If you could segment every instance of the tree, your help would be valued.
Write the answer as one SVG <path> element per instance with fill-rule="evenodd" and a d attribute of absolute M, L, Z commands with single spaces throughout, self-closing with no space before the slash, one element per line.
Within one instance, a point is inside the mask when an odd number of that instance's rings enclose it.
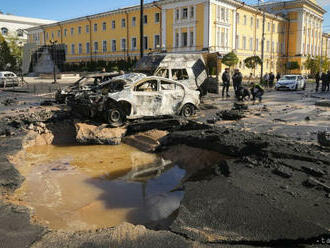
<path fill-rule="evenodd" d="M 16 60 L 14 56 L 12 56 L 10 49 L 7 42 L 0 33 L 0 70 L 10 70 L 14 67 L 16 66 Z"/>
<path fill-rule="evenodd" d="M 300 68 L 299 63 L 296 61 L 290 61 L 292 62 L 287 62 L 286 67 L 286 69 L 291 70 L 295 70 Z"/>
<path fill-rule="evenodd" d="M 314 58 L 311 58 L 309 55 L 304 63 L 304 67 L 305 65 L 306 69 L 310 70 L 310 74 L 313 75 L 320 71 L 320 67 L 322 71 L 326 71 L 329 69 L 329 65 L 330 65 L 329 61 L 327 57 L 322 57 L 318 56 Z"/>
<path fill-rule="evenodd" d="M 253 56 L 246 58 L 244 61 L 245 66 L 250 69 L 253 70 L 254 70 L 254 74 L 255 74 L 255 70 L 257 66 L 258 65 L 262 65 L 262 61 L 260 57 L 258 56 Z"/>
<path fill-rule="evenodd" d="M 236 54 L 233 51 L 225 55 L 222 59 L 221 63 L 226 65 L 230 67 L 234 66 L 235 65 L 239 62 L 239 60 Z"/>

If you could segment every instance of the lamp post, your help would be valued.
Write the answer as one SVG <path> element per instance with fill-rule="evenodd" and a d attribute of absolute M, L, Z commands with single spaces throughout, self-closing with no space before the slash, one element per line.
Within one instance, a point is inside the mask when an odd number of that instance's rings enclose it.
<path fill-rule="evenodd" d="M 53 73 L 54 79 L 53 84 L 56 84 L 57 83 L 56 78 L 56 58 L 55 54 L 56 55 L 55 51 L 57 40 L 53 41 L 55 40 L 50 40 L 50 42 L 52 46 L 53 63 Z"/>

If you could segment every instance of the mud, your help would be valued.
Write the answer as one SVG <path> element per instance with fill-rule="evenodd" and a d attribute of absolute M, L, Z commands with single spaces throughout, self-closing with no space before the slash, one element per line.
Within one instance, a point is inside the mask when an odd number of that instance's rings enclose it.
<path fill-rule="evenodd" d="M 271 94 L 262 105 L 249 105 L 244 118 L 233 121 L 216 121 L 211 127 L 205 122 L 220 109 L 232 109 L 233 103 L 229 100 L 218 101 L 218 97 L 210 96 L 204 103 L 215 106 L 201 111 L 195 121 L 175 119 L 157 120 L 144 120 L 130 123 L 127 127 L 126 137 L 157 128 L 169 132 L 165 137 L 159 137 L 156 151 L 162 153 L 166 158 L 186 169 L 187 173 L 180 185 L 174 187 L 173 192 L 184 190 L 184 197 L 178 210 L 162 224 L 154 224 L 142 226 L 124 223 L 112 228 L 103 228 L 85 231 L 55 231 L 32 223 L 29 209 L 8 203 L 13 191 L 20 187 L 24 177 L 8 162 L 7 155 L 14 155 L 25 147 L 35 144 L 48 144 L 75 141 L 76 133 L 71 113 L 64 111 L 51 112 L 50 116 L 43 119 L 37 116 L 29 120 L 29 116 L 23 118 L 29 121 L 23 121 L 18 117 L 22 112 L 1 119 L 2 127 L 11 129 L 14 134 L 5 134 L 0 138 L 1 164 L 0 169 L 5 173 L 0 173 L 2 197 L 2 204 L 7 206 L 0 209 L 0 223 L 16 223 L 12 225 L 1 225 L 1 240 L 5 247 L 168 247 L 264 247 L 326 247 L 330 242 L 330 226 L 329 169 L 330 163 L 329 148 L 317 144 L 317 132 L 328 130 L 329 113 L 326 107 L 315 107 L 315 101 L 325 96 L 308 92 L 304 93 L 276 92 Z M 61 141 L 64 131 L 69 134 L 67 138 Z M 44 122 L 47 128 L 42 128 L 38 122 Z M 43 137 L 37 143 L 35 137 Z M 63 125 L 62 132 L 59 126 Z"/>

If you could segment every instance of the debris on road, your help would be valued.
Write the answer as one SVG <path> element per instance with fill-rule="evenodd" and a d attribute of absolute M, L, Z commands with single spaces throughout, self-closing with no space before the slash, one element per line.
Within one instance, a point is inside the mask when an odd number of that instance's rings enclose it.
<path fill-rule="evenodd" d="M 318 143 L 323 146 L 330 147 L 330 133 L 325 131 L 321 132 L 318 132 L 317 136 L 318 140 Z"/>

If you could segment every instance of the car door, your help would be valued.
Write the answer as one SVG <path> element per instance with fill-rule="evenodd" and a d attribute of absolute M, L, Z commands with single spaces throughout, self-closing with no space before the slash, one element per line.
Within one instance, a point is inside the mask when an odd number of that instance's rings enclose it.
<path fill-rule="evenodd" d="M 162 102 L 162 97 L 159 90 L 159 83 L 157 79 L 147 79 L 135 85 L 132 92 L 133 96 L 133 103 L 135 107 L 133 111 L 133 116 L 155 116 L 160 115 L 160 110 Z"/>
<path fill-rule="evenodd" d="M 187 86 L 187 87 L 191 87 L 191 83 L 189 79 L 189 76 L 187 70 L 188 69 L 182 68 L 178 69 L 171 69 L 172 78 L 170 79 L 177 81 L 178 81 L 183 84 Z"/>
<path fill-rule="evenodd" d="M 171 115 L 176 114 L 182 103 L 185 95 L 185 93 L 184 89 L 181 85 L 169 80 L 161 80 L 160 83 L 160 90 L 162 97 L 162 103 L 160 111 L 163 115 Z"/>

